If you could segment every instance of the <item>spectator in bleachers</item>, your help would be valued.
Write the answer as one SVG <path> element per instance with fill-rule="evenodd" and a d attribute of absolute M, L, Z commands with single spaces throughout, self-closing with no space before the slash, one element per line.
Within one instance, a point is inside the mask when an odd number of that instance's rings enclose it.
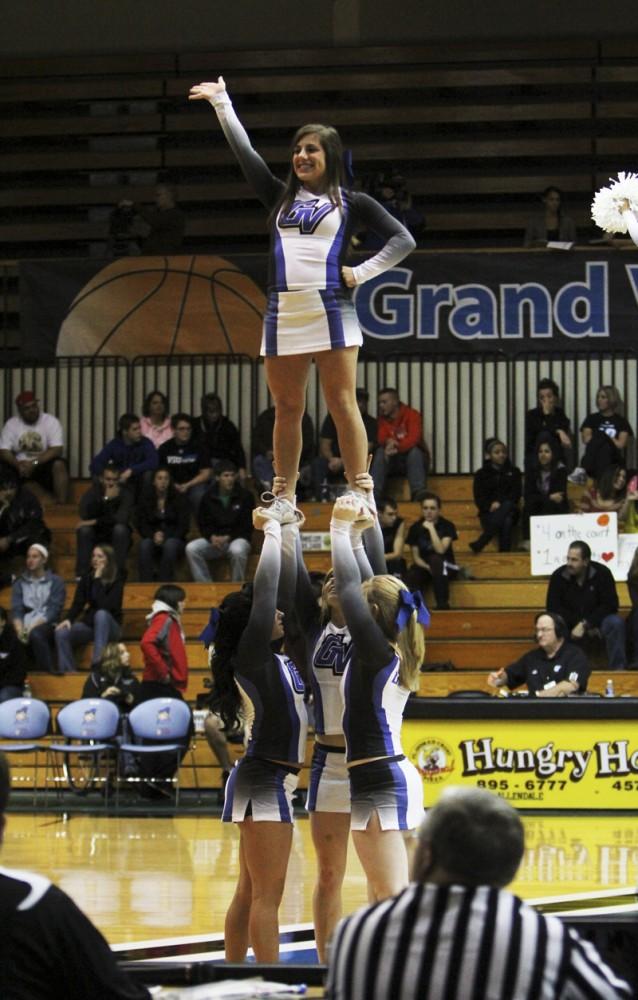
<path fill-rule="evenodd" d="M 510 551 L 512 542 L 512 531 L 519 518 L 519 506 L 522 490 L 522 479 L 520 470 L 509 460 L 507 446 L 497 438 L 490 438 L 485 443 L 485 460 L 482 467 L 474 475 L 473 489 L 474 497 L 483 530 L 479 538 L 468 544 L 473 553 L 479 553 L 494 536 L 498 536 L 499 552 Z"/>
<path fill-rule="evenodd" d="M 214 472 L 221 461 L 230 461 L 235 465 L 238 471 L 239 478 L 242 484 L 246 476 L 246 460 L 238 429 L 230 419 L 223 414 L 223 406 L 218 393 L 210 392 L 204 395 L 201 400 L 201 415 L 196 421 L 193 428 L 195 440 L 198 444 L 203 444 L 207 447 L 210 457 Z"/>
<path fill-rule="evenodd" d="M 76 672 L 76 665 L 73 655 L 73 648 L 93 641 L 92 665 L 99 662 L 105 645 L 119 640 L 121 632 L 122 609 L 124 578 L 118 570 L 113 549 L 105 544 L 94 547 L 91 562 L 91 570 L 82 576 L 77 583 L 74 598 L 66 618 L 56 626 L 55 637 L 59 672 L 64 673 Z"/>
<path fill-rule="evenodd" d="M 585 448 L 581 462 L 568 477 L 571 482 L 584 486 L 588 476 L 597 480 L 609 465 L 625 465 L 625 450 L 633 431 L 629 423 L 621 413 L 622 403 L 620 392 L 615 386 L 606 385 L 599 388 L 596 397 L 597 412 L 589 414 L 580 426 L 581 438 Z"/>
<path fill-rule="evenodd" d="M 614 577 L 608 567 L 591 559 L 591 550 L 588 544 L 580 540 L 569 544 L 566 563 L 555 570 L 550 577 L 546 600 L 547 610 L 560 615 L 566 623 L 572 641 L 579 643 L 601 640 L 605 642 L 609 670 L 626 668 L 625 621 L 618 613 L 619 603 Z"/>
<path fill-rule="evenodd" d="M 181 620 L 185 607 L 186 595 L 182 587 L 172 584 L 165 584 L 156 591 L 150 613 L 147 617 L 148 624 L 140 643 L 144 661 L 143 675 L 138 694 L 138 703 L 155 698 L 171 698 L 184 700 L 188 682 L 188 664 L 183 630 Z M 152 783 L 141 785 L 140 794 L 147 798 L 161 798 L 165 792 L 164 781 L 168 787 L 175 773 L 175 753 L 169 752 L 140 757 L 138 763 L 138 774 L 143 779 L 152 779 Z M 182 757 L 186 753 L 190 740 L 190 733 L 184 742 Z"/>
<path fill-rule="evenodd" d="M 422 235 L 425 221 L 422 213 L 414 207 L 413 200 L 403 176 L 395 171 L 377 176 L 374 180 L 371 193 L 387 212 L 405 226 L 415 239 Z M 378 235 L 367 229 L 357 241 L 357 248 L 377 252 L 382 249 L 384 243 Z"/>
<path fill-rule="evenodd" d="M 173 697 L 182 700 L 188 684 L 188 666 L 184 635 L 181 620 L 185 608 L 186 594 L 183 588 L 174 584 L 164 584 L 155 593 L 151 610 L 147 617 L 148 624 L 140 643 L 144 660 L 144 667 L 138 702 L 158 697 Z"/>
<path fill-rule="evenodd" d="M 176 190 L 167 183 L 157 184 L 155 192 L 155 207 L 146 207 L 127 199 L 122 200 L 117 207 L 121 210 L 127 210 L 133 213 L 135 224 L 141 219 L 147 229 L 147 234 L 139 237 L 142 255 L 180 254 L 183 242 L 185 229 L 185 215 L 176 205 Z"/>
<path fill-rule="evenodd" d="M 231 567 L 231 579 L 236 582 L 245 579 L 247 562 L 251 550 L 252 526 L 253 494 L 242 487 L 239 481 L 237 468 L 231 461 L 221 461 L 218 466 L 214 481 L 205 494 L 199 507 L 198 520 L 201 537 L 189 542 L 186 547 L 186 555 L 193 580 L 197 582 L 213 582 L 207 562 L 228 557 Z"/>
<path fill-rule="evenodd" d="M 53 653 L 54 630 L 61 617 L 66 597 L 66 589 L 62 578 L 47 568 L 48 554 L 47 548 L 37 543 L 30 546 L 27 552 L 25 570 L 17 578 L 12 587 L 12 605 L 11 610 L 14 627 L 19 638 L 27 646 L 35 661 L 36 669 L 51 673 L 55 672 Z"/>
<path fill-rule="evenodd" d="M 47 546 L 50 542 L 51 534 L 44 522 L 42 508 L 36 497 L 20 483 L 15 469 L 5 465 L 0 465 L 0 567 L 0 587 L 6 586 L 13 581 L 6 562 L 16 555 L 25 554 L 30 545 L 37 543 Z"/>
<path fill-rule="evenodd" d="M 176 566 L 184 551 L 186 538 L 190 525 L 190 508 L 187 498 L 176 490 L 172 482 L 170 472 L 165 468 L 159 468 L 154 473 L 153 482 L 142 490 L 137 507 L 137 527 L 141 537 L 138 553 L 139 580 L 143 582 L 152 582 L 155 577 L 155 563 L 159 562 L 157 579 L 164 582 L 172 582 L 175 578 Z"/>
<path fill-rule="evenodd" d="M 543 247 L 550 241 L 568 242 L 572 243 L 576 241 L 576 228 L 573 220 L 562 211 L 562 192 L 556 186 L 548 186 L 543 192 L 540 199 L 543 205 L 543 210 L 539 212 L 530 219 L 525 232 L 524 247 Z"/>
<path fill-rule="evenodd" d="M 505 668 L 492 672 L 488 676 L 488 684 L 495 689 L 506 686 L 511 690 L 523 685 L 527 687 L 530 696 L 544 698 L 568 697 L 586 691 L 591 667 L 583 651 L 574 643 L 569 641 L 569 630 L 561 615 L 541 610 L 535 617 L 535 631 L 536 647 Z"/>
<path fill-rule="evenodd" d="M 108 219 L 108 233 L 106 251 L 107 257 L 139 256 L 140 252 L 139 241 L 140 237 L 138 220 L 136 216 L 131 201 L 118 204 L 110 213 Z"/>
<path fill-rule="evenodd" d="M 257 492 L 271 492 L 274 475 L 273 462 L 273 436 L 275 417 L 275 407 L 271 406 L 258 415 L 252 434 L 252 468 Z M 311 464 L 315 450 L 315 434 L 313 422 L 308 412 L 304 411 L 301 424 L 302 436 L 302 448 L 300 460 L 299 477 L 297 484 L 297 497 L 303 499 L 308 491 L 311 479 Z"/>
<path fill-rule="evenodd" d="M 119 418 L 117 435 L 107 443 L 97 455 L 90 462 L 90 473 L 98 478 L 107 465 L 113 465 L 120 470 L 120 485 L 130 489 L 137 496 L 143 482 L 150 480 L 152 473 L 158 466 L 158 455 L 153 443 L 142 435 L 140 420 L 136 414 L 126 413 Z"/>
<path fill-rule="evenodd" d="M 131 531 L 130 524 L 134 503 L 134 496 L 130 490 L 122 487 L 120 481 L 121 477 L 120 470 L 114 465 L 108 464 L 99 475 L 97 483 L 93 483 L 81 498 L 79 508 L 80 520 L 76 528 L 77 547 L 76 560 L 76 579 L 89 571 L 92 552 L 96 544 L 107 543 L 113 547 L 117 566 L 120 571 L 124 570 L 131 541 Z"/>
<path fill-rule="evenodd" d="M 385 493 L 385 484 L 387 476 L 407 476 L 409 483 L 412 500 L 421 501 L 426 491 L 426 485 L 429 466 L 429 454 L 423 438 L 422 421 L 421 414 L 415 409 L 401 403 L 396 388 L 385 387 L 380 390 L 378 398 L 377 446 L 370 471 L 374 481 L 374 491 L 377 499 Z"/>
<path fill-rule="evenodd" d="M 158 450 L 159 467 L 169 469 L 176 491 L 187 496 L 192 509 L 196 514 L 202 498 L 213 475 L 208 447 L 204 441 L 197 441 L 193 432 L 193 420 L 190 415 L 179 412 L 171 417 L 172 438 L 164 442 Z"/>
<path fill-rule="evenodd" d="M 631 502 L 638 499 L 638 494 L 635 490 L 629 491 L 627 470 L 623 467 L 614 465 L 607 468 L 601 475 L 583 494 L 580 500 L 579 506 L 581 513 L 606 512 L 617 512 L 620 529 L 620 522 L 624 522 Z"/>
<path fill-rule="evenodd" d="M 109 642 L 104 648 L 99 662 L 93 665 L 82 691 L 82 698 L 106 698 L 115 703 L 121 712 L 128 712 L 138 700 L 140 683 L 130 668 L 130 653 L 125 643 Z"/>
<path fill-rule="evenodd" d="M 67 503 L 69 482 L 68 470 L 63 455 L 63 431 L 60 421 L 53 415 L 40 410 L 39 402 L 32 390 L 24 390 L 15 399 L 19 415 L 12 417 L 4 424 L 0 437 L 0 460 L 13 467 L 21 480 L 33 480 L 55 495 L 56 503 Z"/>
<path fill-rule="evenodd" d="M 422 501 L 422 519 L 411 526 L 407 536 L 407 543 L 411 548 L 413 561 L 407 575 L 408 586 L 412 589 L 424 590 L 431 579 L 437 610 L 448 610 L 450 606 L 449 599 L 449 583 L 458 575 L 452 544 L 458 537 L 455 526 L 452 522 L 441 516 L 441 499 L 434 493 L 426 492 Z"/>
<path fill-rule="evenodd" d="M 554 449 L 559 460 L 567 466 L 572 447 L 572 443 L 570 422 L 563 409 L 559 406 L 560 398 L 559 386 L 552 379 L 544 378 L 539 381 L 537 388 L 537 406 L 527 411 L 525 419 L 525 468 L 533 460 L 540 435 L 549 432 L 555 439 Z"/>
<path fill-rule="evenodd" d="M 525 472 L 524 485 L 523 534 L 523 547 L 529 549 L 530 525 L 530 517 L 544 515 L 569 513 L 569 504 L 567 493 L 567 470 L 560 457 L 559 447 L 555 435 L 547 431 L 539 434 L 533 456 Z"/>
<path fill-rule="evenodd" d="M 147 394 L 142 407 L 142 416 L 139 420 L 143 436 L 151 440 L 156 450 L 172 437 L 172 430 L 167 396 L 158 390 L 153 390 Z"/>
<path fill-rule="evenodd" d="M 22 695 L 27 673 L 27 661 L 25 648 L 18 638 L 13 625 L 8 619 L 6 610 L 0 606 L 0 703 Z"/>
<path fill-rule="evenodd" d="M 335 498 L 333 487 L 346 484 L 345 472 L 335 424 L 329 412 L 324 419 L 319 433 L 319 453 L 312 463 L 312 476 L 314 499 L 326 501 Z M 368 413 L 369 392 L 365 389 L 359 386 L 356 390 L 356 400 L 363 422 L 367 437 L 369 454 L 374 454 L 377 444 L 377 420 Z"/>
<path fill-rule="evenodd" d="M 404 548 L 407 538 L 407 526 L 404 519 L 398 516 L 398 504 L 393 498 L 383 497 L 379 503 L 378 512 L 378 517 L 384 541 L 384 550 L 386 562 L 387 572 L 404 580 L 407 566 L 404 556 Z"/>

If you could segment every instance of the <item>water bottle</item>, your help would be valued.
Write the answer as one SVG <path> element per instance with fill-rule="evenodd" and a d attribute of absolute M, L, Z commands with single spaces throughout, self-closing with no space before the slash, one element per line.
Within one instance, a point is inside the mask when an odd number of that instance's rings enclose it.
<path fill-rule="evenodd" d="M 330 490 L 329 485 L 325 477 L 321 485 L 320 494 L 320 502 L 325 503 L 329 502 L 330 498 Z"/>
<path fill-rule="evenodd" d="M 614 684 L 612 679 L 608 679 L 605 686 L 604 696 L 612 699 L 615 695 L 614 688 Z"/>
<path fill-rule="evenodd" d="M 23 690 L 22 694 L 23 698 L 30 699 L 32 696 L 32 692 L 30 684 L 28 678 L 24 682 Z"/>

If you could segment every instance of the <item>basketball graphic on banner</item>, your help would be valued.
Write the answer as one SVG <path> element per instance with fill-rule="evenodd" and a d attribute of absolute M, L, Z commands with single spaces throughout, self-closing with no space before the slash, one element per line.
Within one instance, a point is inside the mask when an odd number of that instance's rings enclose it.
<path fill-rule="evenodd" d="M 92 278 L 75 298 L 60 328 L 56 352 L 58 356 L 119 356 L 131 359 L 140 355 L 240 353 L 255 357 L 259 354 L 262 320 L 266 302 L 264 293 L 254 280 L 229 261 L 217 256 L 185 256 L 122 258 L 109 263 Z"/>

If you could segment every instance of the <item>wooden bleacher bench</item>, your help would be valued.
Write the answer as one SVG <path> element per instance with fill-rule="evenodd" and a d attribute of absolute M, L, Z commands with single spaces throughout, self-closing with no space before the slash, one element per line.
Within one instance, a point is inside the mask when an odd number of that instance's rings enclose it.
<path fill-rule="evenodd" d="M 410 190 L 427 218 L 427 237 L 443 245 L 520 242 L 536 194 L 548 184 L 559 183 L 578 226 L 588 227 L 592 175 L 607 161 L 636 150 L 632 119 L 638 88 L 634 45 L 568 38 L 557 43 L 475 43 L 187 53 L 167 53 L 68 58 L 12 59 L 0 70 L 0 101 L 4 106 L 5 153 L 0 169 L 8 177 L 0 201 L 7 211 L 0 235 L 13 256 L 76 251 L 80 256 L 106 240 L 105 225 L 88 221 L 90 208 L 111 206 L 128 193 L 113 175 L 179 171 L 181 204 L 186 212 L 188 250 L 226 244 L 265 246 L 265 217 L 242 183 L 209 108 L 187 105 L 188 86 L 217 72 L 225 73 L 240 112 L 265 157 L 278 172 L 287 166 L 287 137 L 301 119 L 335 121 L 354 150 L 359 177 L 397 166 L 407 174 Z M 123 149 L 103 151 L 93 148 L 92 138 L 115 136 Z M 157 150 L 136 149 L 134 140 L 157 136 Z M 105 115 L 88 113 L 91 104 L 105 106 Z M 107 103 L 130 110 L 130 114 L 113 114 Z M 151 200 L 151 187 L 136 191 L 140 199 Z M 135 112 L 135 102 L 149 102 L 148 111 Z M 95 172 L 104 172 L 105 182 L 95 185 Z M 19 179 L 26 170 L 31 176 L 27 187 Z"/>

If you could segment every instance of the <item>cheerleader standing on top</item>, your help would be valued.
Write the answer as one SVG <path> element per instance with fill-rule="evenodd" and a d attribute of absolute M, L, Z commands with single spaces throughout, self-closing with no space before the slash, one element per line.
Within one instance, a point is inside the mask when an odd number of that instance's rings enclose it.
<path fill-rule="evenodd" d="M 408 230 L 370 196 L 346 189 L 342 142 L 334 128 L 317 124 L 303 125 L 293 137 L 290 170 L 285 183 L 275 177 L 254 148 L 234 111 L 222 76 L 215 82 L 205 82 L 191 88 L 189 100 L 208 100 L 213 106 L 225 136 L 249 183 L 269 213 L 271 233 L 267 310 L 265 316 L 261 352 L 265 357 L 265 373 L 275 406 L 274 463 L 276 474 L 287 481 L 286 493 L 273 502 L 282 509 L 281 516 L 290 522 L 296 519 L 294 492 L 302 446 L 301 425 L 310 366 L 314 354 L 328 409 L 335 423 L 347 480 L 354 489 L 356 475 L 367 469 L 367 436 L 355 396 L 357 356 L 362 337 L 349 290 L 399 263 L 416 245 Z M 385 243 L 376 255 L 354 268 L 344 265 L 352 233 L 364 227 L 378 235 Z"/>
<path fill-rule="evenodd" d="M 266 534 L 251 593 L 230 593 L 211 614 L 211 621 L 202 636 L 207 645 L 215 642 L 211 663 L 214 685 L 212 698 L 228 732 L 242 719 L 248 736 L 247 751 L 228 779 L 222 821 L 238 823 L 240 835 L 240 868 L 236 890 L 225 919 L 225 959 L 235 962 L 244 960 L 250 943 L 258 962 L 278 962 L 279 953 L 278 911 L 283 893 L 292 840 L 293 809 L 292 798 L 305 755 L 307 732 L 307 714 L 304 700 L 305 684 L 294 663 L 271 647 L 283 637 L 283 612 L 277 607 L 281 564 L 281 534 L 291 530 L 269 517 L 269 509 L 257 508 L 253 513 L 253 524 Z M 280 605 L 288 609 L 291 596 L 281 595 Z"/>

